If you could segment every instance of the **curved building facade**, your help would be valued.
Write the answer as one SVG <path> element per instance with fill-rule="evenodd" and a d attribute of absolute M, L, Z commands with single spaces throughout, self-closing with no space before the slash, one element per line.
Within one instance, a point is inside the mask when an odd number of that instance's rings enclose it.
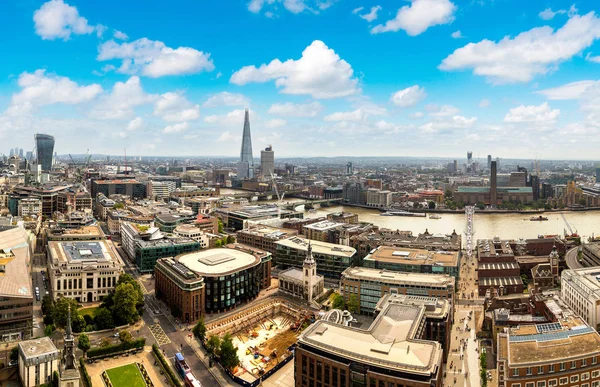
<path fill-rule="evenodd" d="M 184 322 L 193 322 L 203 313 L 217 313 L 230 310 L 257 297 L 261 290 L 270 287 L 271 254 L 267 252 L 241 244 L 229 244 L 224 247 L 182 254 L 174 258 L 159 259 L 155 267 L 156 289 L 157 297 L 162 299 L 180 313 Z M 198 286 L 202 287 L 202 293 L 203 301 L 179 304 L 177 300 L 185 300 L 188 292 L 198 290 Z M 191 321 L 185 321 L 189 315 Z M 170 266 L 177 267 L 173 271 Z"/>
<path fill-rule="evenodd" d="M 54 147 L 55 141 L 53 136 L 45 134 L 41 134 L 37 133 L 39 134 L 35 134 L 35 140 L 37 156 L 37 163 L 41 164 L 41 168 L 43 172 L 49 172 L 52 168 L 52 164 L 54 151 Z"/>

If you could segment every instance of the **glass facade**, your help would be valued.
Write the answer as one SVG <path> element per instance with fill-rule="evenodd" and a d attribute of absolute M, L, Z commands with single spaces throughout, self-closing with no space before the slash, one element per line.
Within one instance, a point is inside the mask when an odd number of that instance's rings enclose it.
<path fill-rule="evenodd" d="M 52 168 L 52 164 L 54 151 L 54 147 L 55 141 L 53 136 L 44 134 L 35 134 L 35 140 L 37 152 L 37 163 L 41 164 L 41 168 L 43 172 L 49 172 Z"/>
<path fill-rule="evenodd" d="M 205 312 L 210 313 L 219 312 L 230 309 L 237 305 L 253 299 L 258 295 L 261 287 L 260 285 L 263 278 L 263 265 L 268 263 L 264 262 L 254 267 L 238 272 L 229 275 L 217 277 L 204 277 L 205 285 Z"/>
<path fill-rule="evenodd" d="M 144 246 L 137 243 L 135 249 L 135 260 L 138 270 L 142 273 L 150 273 L 154 271 L 154 266 L 156 265 L 156 261 L 160 258 L 169 257 L 174 257 L 180 254 L 195 251 L 200 249 L 200 245 L 199 242 L 192 242 L 190 243 L 164 244 L 159 244 L 155 246 Z"/>

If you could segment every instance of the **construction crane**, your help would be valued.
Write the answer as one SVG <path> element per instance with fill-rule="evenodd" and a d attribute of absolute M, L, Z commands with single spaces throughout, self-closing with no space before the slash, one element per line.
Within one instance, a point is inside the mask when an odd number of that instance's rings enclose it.
<path fill-rule="evenodd" d="M 572 229 L 571 226 L 567 220 L 565 215 L 563 214 L 565 213 L 561 213 L 562 218 L 571 235 L 575 234 Z"/>
<path fill-rule="evenodd" d="M 273 173 L 272 172 L 270 173 L 273 186 L 278 199 L 278 219 L 281 219 L 281 211 L 282 201 L 285 195 L 285 193 L 284 191 L 282 195 L 279 194 L 279 191 L 277 187 L 277 182 Z"/>

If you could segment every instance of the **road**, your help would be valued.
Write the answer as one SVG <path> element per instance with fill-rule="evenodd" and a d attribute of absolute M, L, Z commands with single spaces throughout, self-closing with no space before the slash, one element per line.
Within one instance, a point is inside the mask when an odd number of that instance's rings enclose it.
<path fill-rule="evenodd" d="M 569 269 L 574 269 L 583 268 L 584 266 L 579 262 L 577 258 L 579 247 L 575 247 L 571 249 L 565 254 L 565 260 L 567 265 Z"/>

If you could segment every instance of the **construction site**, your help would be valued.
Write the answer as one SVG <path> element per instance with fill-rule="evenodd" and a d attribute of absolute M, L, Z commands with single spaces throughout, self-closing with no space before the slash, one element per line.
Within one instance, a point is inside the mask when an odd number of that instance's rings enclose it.
<path fill-rule="evenodd" d="M 284 359 L 292 355 L 288 348 L 297 342 L 298 335 L 309 325 L 314 322 L 315 316 L 313 312 L 289 300 L 281 298 L 268 299 L 253 307 L 228 316 L 223 319 L 207 324 L 207 336 L 215 334 L 221 336 L 228 332 L 232 337 L 234 346 L 237 348 L 240 365 L 235 372 L 235 376 L 252 383 L 266 373 Z"/>

